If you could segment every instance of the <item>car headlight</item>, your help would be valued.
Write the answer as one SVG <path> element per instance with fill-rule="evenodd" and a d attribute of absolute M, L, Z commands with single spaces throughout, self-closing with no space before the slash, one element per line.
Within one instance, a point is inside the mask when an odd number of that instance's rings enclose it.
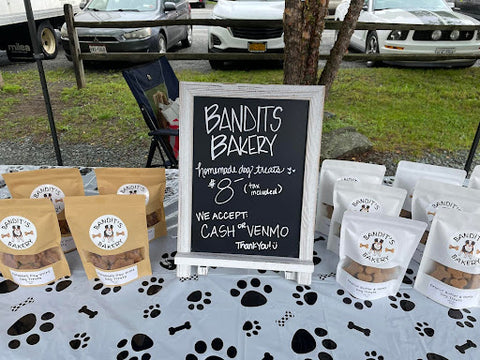
<path fill-rule="evenodd" d="M 387 40 L 404 40 L 407 38 L 408 34 L 408 30 L 395 30 L 391 31 L 387 38 Z"/>
<path fill-rule="evenodd" d="M 148 28 L 143 28 L 135 30 L 130 32 L 126 32 L 124 35 L 125 39 L 140 39 L 150 37 L 152 33 L 152 31 L 150 27 L 146 27 Z"/>
<path fill-rule="evenodd" d="M 442 36 L 442 31 L 440 30 L 434 30 L 431 35 L 431 39 L 435 41 L 439 40 Z"/>
<path fill-rule="evenodd" d="M 453 30 L 450 34 L 450 39 L 452 40 L 456 40 L 458 39 L 460 35 L 460 31 L 458 30 Z"/>
<path fill-rule="evenodd" d="M 68 33 L 66 23 L 64 23 L 61 28 L 60 34 L 61 32 L 61 38 L 66 39 L 68 39 Z"/>

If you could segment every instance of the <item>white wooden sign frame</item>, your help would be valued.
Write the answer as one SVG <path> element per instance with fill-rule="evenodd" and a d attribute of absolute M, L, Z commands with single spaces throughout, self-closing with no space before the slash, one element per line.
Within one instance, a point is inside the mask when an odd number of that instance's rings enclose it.
<path fill-rule="evenodd" d="M 220 267 L 284 271 L 286 279 L 295 280 L 300 284 L 310 285 L 314 266 L 313 261 L 314 228 L 320 155 L 321 136 L 323 119 L 324 95 L 324 86 L 229 84 L 184 82 L 180 82 L 180 110 L 179 119 L 180 125 L 179 198 L 177 253 L 175 257 L 178 278 L 191 276 L 192 266 L 198 266 L 198 275 L 206 275 L 209 266 Z M 309 108 L 304 173 L 302 207 L 298 258 L 235 254 L 198 252 L 191 252 L 192 200 L 193 152 L 193 141 L 194 97 L 211 97 L 259 99 L 288 99 L 309 100 Z"/>

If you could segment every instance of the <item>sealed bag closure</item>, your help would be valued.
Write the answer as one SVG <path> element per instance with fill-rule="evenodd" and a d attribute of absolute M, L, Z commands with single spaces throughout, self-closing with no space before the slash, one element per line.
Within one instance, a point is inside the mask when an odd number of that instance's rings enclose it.
<path fill-rule="evenodd" d="M 68 252 L 75 249 L 75 245 L 67 222 L 65 217 L 64 204 L 64 198 L 67 196 L 84 196 L 83 182 L 78 168 L 53 168 L 51 169 L 45 169 L 3 174 L 4 179 L 13 198 L 47 199 L 51 201 L 55 208 L 57 215 L 62 239 L 61 245 L 64 252 Z"/>
<path fill-rule="evenodd" d="M 66 213 L 74 239 L 88 279 L 99 278 L 104 285 L 113 286 L 123 285 L 140 277 L 150 275 L 151 271 L 146 220 L 145 197 L 140 195 L 125 196 L 121 195 L 100 195 L 85 197 L 69 197 L 65 199 Z"/>
<path fill-rule="evenodd" d="M 480 213 L 480 190 L 444 183 L 435 180 L 423 179 L 419 179 L 416 184 L 413 192 L 412 205 L 412 219 L 423 221 L 427 223 L 427 229 L 413 257 L 416 262 L 420 263 L 423 253 L 430 228 L 434 217 L 438 209 L 447 208 L 463 212 L 472 213 Z"/>
<path fill-rule="evenodd" d="M 371 300 L 396 294 L 399 289 L 414 251 L 427 225 L 423 222 L 397 217 L 348 211 L 343 216 L 339 253 L 340 259 L 337 268 L 336 281 L 354 296 L 360 299 Z"/>
<path fill-rule="evenodd" d="M 69 267 L 60 245 L 61 239 L 56 213 L 52 202 L 46 199 L 9 199 L 0 201 L 0 271 L 6 279 L 10 279 L 22 286 L 34 286 L 45 285 L 70 274 Z"/>
<path fill-rule="evenodd" d="M 149 241 L 167 234 L 164 206 L 163 206 L 166 184 L 165 168 L 99 168 L 95 170 L 98 188 L 100 195 L 116 194 L 121 195 L 143 195 L 145 198 L 146 214 Z"/>
<path fill-rule="evenodd" d="M 401 216 L 411 218 L 413 190 L 418 180 L 424 178 L 438 181 L 455 185 L 463 185 L 466 177 L 466 172 L 463 170 L 427 164 L 407 161 L 400 161 L 397 167 L 394 182 L 392 186 L 405 189 L 407 190 L 407 196 Z"/>
<path fill-rule="evenodd" d="M 402 208 L 406 195 L 406 190 L 382 185 L 364 183 L 346 182 L 337 182 L 334 189 L 334 209 L 332 217 L 332 222 L 329 231 L 327 246 L 328 249 L 338 254 L 340 236 L 340 232 L 343 216 L 346 210 L 375 214 L 382 214 L 390 216 L 398 216 Z"/>
<path fill-rule="evenodd" d="M 445 306 L 456 309 L 475 307 L 480 307 L 480 214 L 461 212 L 451 209 L 439 209 L 433 220 L 425 249 L 414 286 L 420 293 Z"/>
<path fill-rule="evenodd" d="M 331 160 L 327 159 L 322 162 L 319 181 L 315 231 L 319 232 L 325 235 L 329 233 L 330 222 L 333 212 L 333 194 L 334 186 L 337 181 L 356 182 L 362 182 L 376 184 L 381 184 L 386 170 L 385 166 L 381 165 L 341 160 Z"/>

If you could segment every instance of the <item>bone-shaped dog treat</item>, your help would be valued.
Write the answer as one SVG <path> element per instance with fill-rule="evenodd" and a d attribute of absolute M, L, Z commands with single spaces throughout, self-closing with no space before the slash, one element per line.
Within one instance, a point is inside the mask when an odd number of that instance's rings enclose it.
<path fill-rule="evenodd" d="M 366 336 L 370 336 L 370 329 L 366 328 L 363 328 L 357 325 L 350 321 L 347 326 L 349 330 L 350 329 L 354 329 L 361 332 Z"/>
<path fill-rule="evenodd" d="M 55 203 L 63 202 L 63 199 L 57 199 L 56 198 Z"/>
<path fill-rule="evenodd" d="M 116 232 L 116 236 L 118 236 L 123 235 L 124 237 L 125 233 L 124 231 L 121 232 Z"/>
<path fill-rule="evenodd" d="M 470 349 L 471 348 L 475 348 L 478 346 L 470 340 L 466 340 L 468 341 L 465 344 L 461 345 L 456 345 L 455 347 L 461 354 L 465 354 L 466 350 Z"/>
<path fill-rule="evenodd" d="M 79 313 L 84 313 L 88 315 L 90 319 L 94 318 L 98 313 L 98 311 L 93 311 L 87 308 L 88 307 L 84 305 L 81 309 L 78 310 Z"/>
<path fill-rule="evenodd" d="M 184 329 L 190 329 L 191 327 L 191 325 L 189 321 L 186 321 L 183 325 L 176 327 L 170 327 L 169 329 L 169 333 L 170 335 L 174 335 L 177 332 Z"/>
<path fill-rule="evenodd" d="M 35 233 L 32 231 L 28 232 L 26 232 L 25 235 L 32 235 Z"/>
<path fill-rule="evenodd" d="M 369 245 L 367 244 L 360 243 L 360 248 L 362 248 L 363 247 L 368 249 L 369 247 Z"/>
<path fill-rule="evenodd" d="M 100 232 L 99 234 L 96 234 L 92 235 L 92 238 L 101 237 L 101 236 Z"/>
<path fill-rule="evenodd" d="M 394 248 L 390 248 L 389 250 L 389 248 L 385 248 L 385 253 L 389 252 L 394 253 Z"/>
<path fill-rule="evenodd" d="M 476 254 L 480 254 L 480 250 L 478 250 L 477 249 Z"/>
<path fill-rule="evenodd" d="M 459 250 L 459 246 L 457 246 L 449 245 L 449 249 L 454 249 L 458 251 Z"/>
<path fill-rule="evenodd" d="M 9 233 L 6 234 L 1 234 L 1 238 L 3 238 L 8 237 L 9 239 L 10 235 Z"/>
<path fill-rule="evenodd" d="M 436 212 L 427 212 L 427 215 L 430 215 L 435 216 L 436 214 Z"/>

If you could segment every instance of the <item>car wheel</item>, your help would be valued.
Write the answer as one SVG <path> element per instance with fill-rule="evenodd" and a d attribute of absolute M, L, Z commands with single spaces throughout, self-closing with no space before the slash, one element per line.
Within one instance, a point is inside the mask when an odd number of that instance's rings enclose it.
<path fill-rule="evenodd" d="M 163 53 L 162 54 L 167 52 L 167 42 L 165 37 L 163 33 L 159 33 L 157 39 L 157 50 L 155 50 L 159 53 Z"/>
<path fill-rule="evenodd" d="M 55 59 L 58 53 L 57 37 L 53 28 L 50 22 L 46 21 L 39 24 L 37 31 L 37 38 L 39 42 L 40 49 L 45 59 Z"/>
<path fill-rule="evenodd" d="M 215 60 L 209 60 L 210 65 L 213 70 L 223 69 L 224 62 L 223 61 Z"/>
<path fill-rule="evenodd" d="M 372 32 L 368 34 L 366 42 L 365 53 L 368 54 L 379 54 L 379 47 L 378 36 L 376 32 L 372 30 Z M 373 67 L 377 66 L 382 62 L 376 61 L 367 61 L 366 65 L 369 67 Z"/>
<path fill-rule="evenodd" d="M 186 33 L 186 37 L 181 41 L 182 46 L 186 48 L 191 47 L 193 42 L 192 27 L 193 26 L 188 26 L 187 29 Z"/>

